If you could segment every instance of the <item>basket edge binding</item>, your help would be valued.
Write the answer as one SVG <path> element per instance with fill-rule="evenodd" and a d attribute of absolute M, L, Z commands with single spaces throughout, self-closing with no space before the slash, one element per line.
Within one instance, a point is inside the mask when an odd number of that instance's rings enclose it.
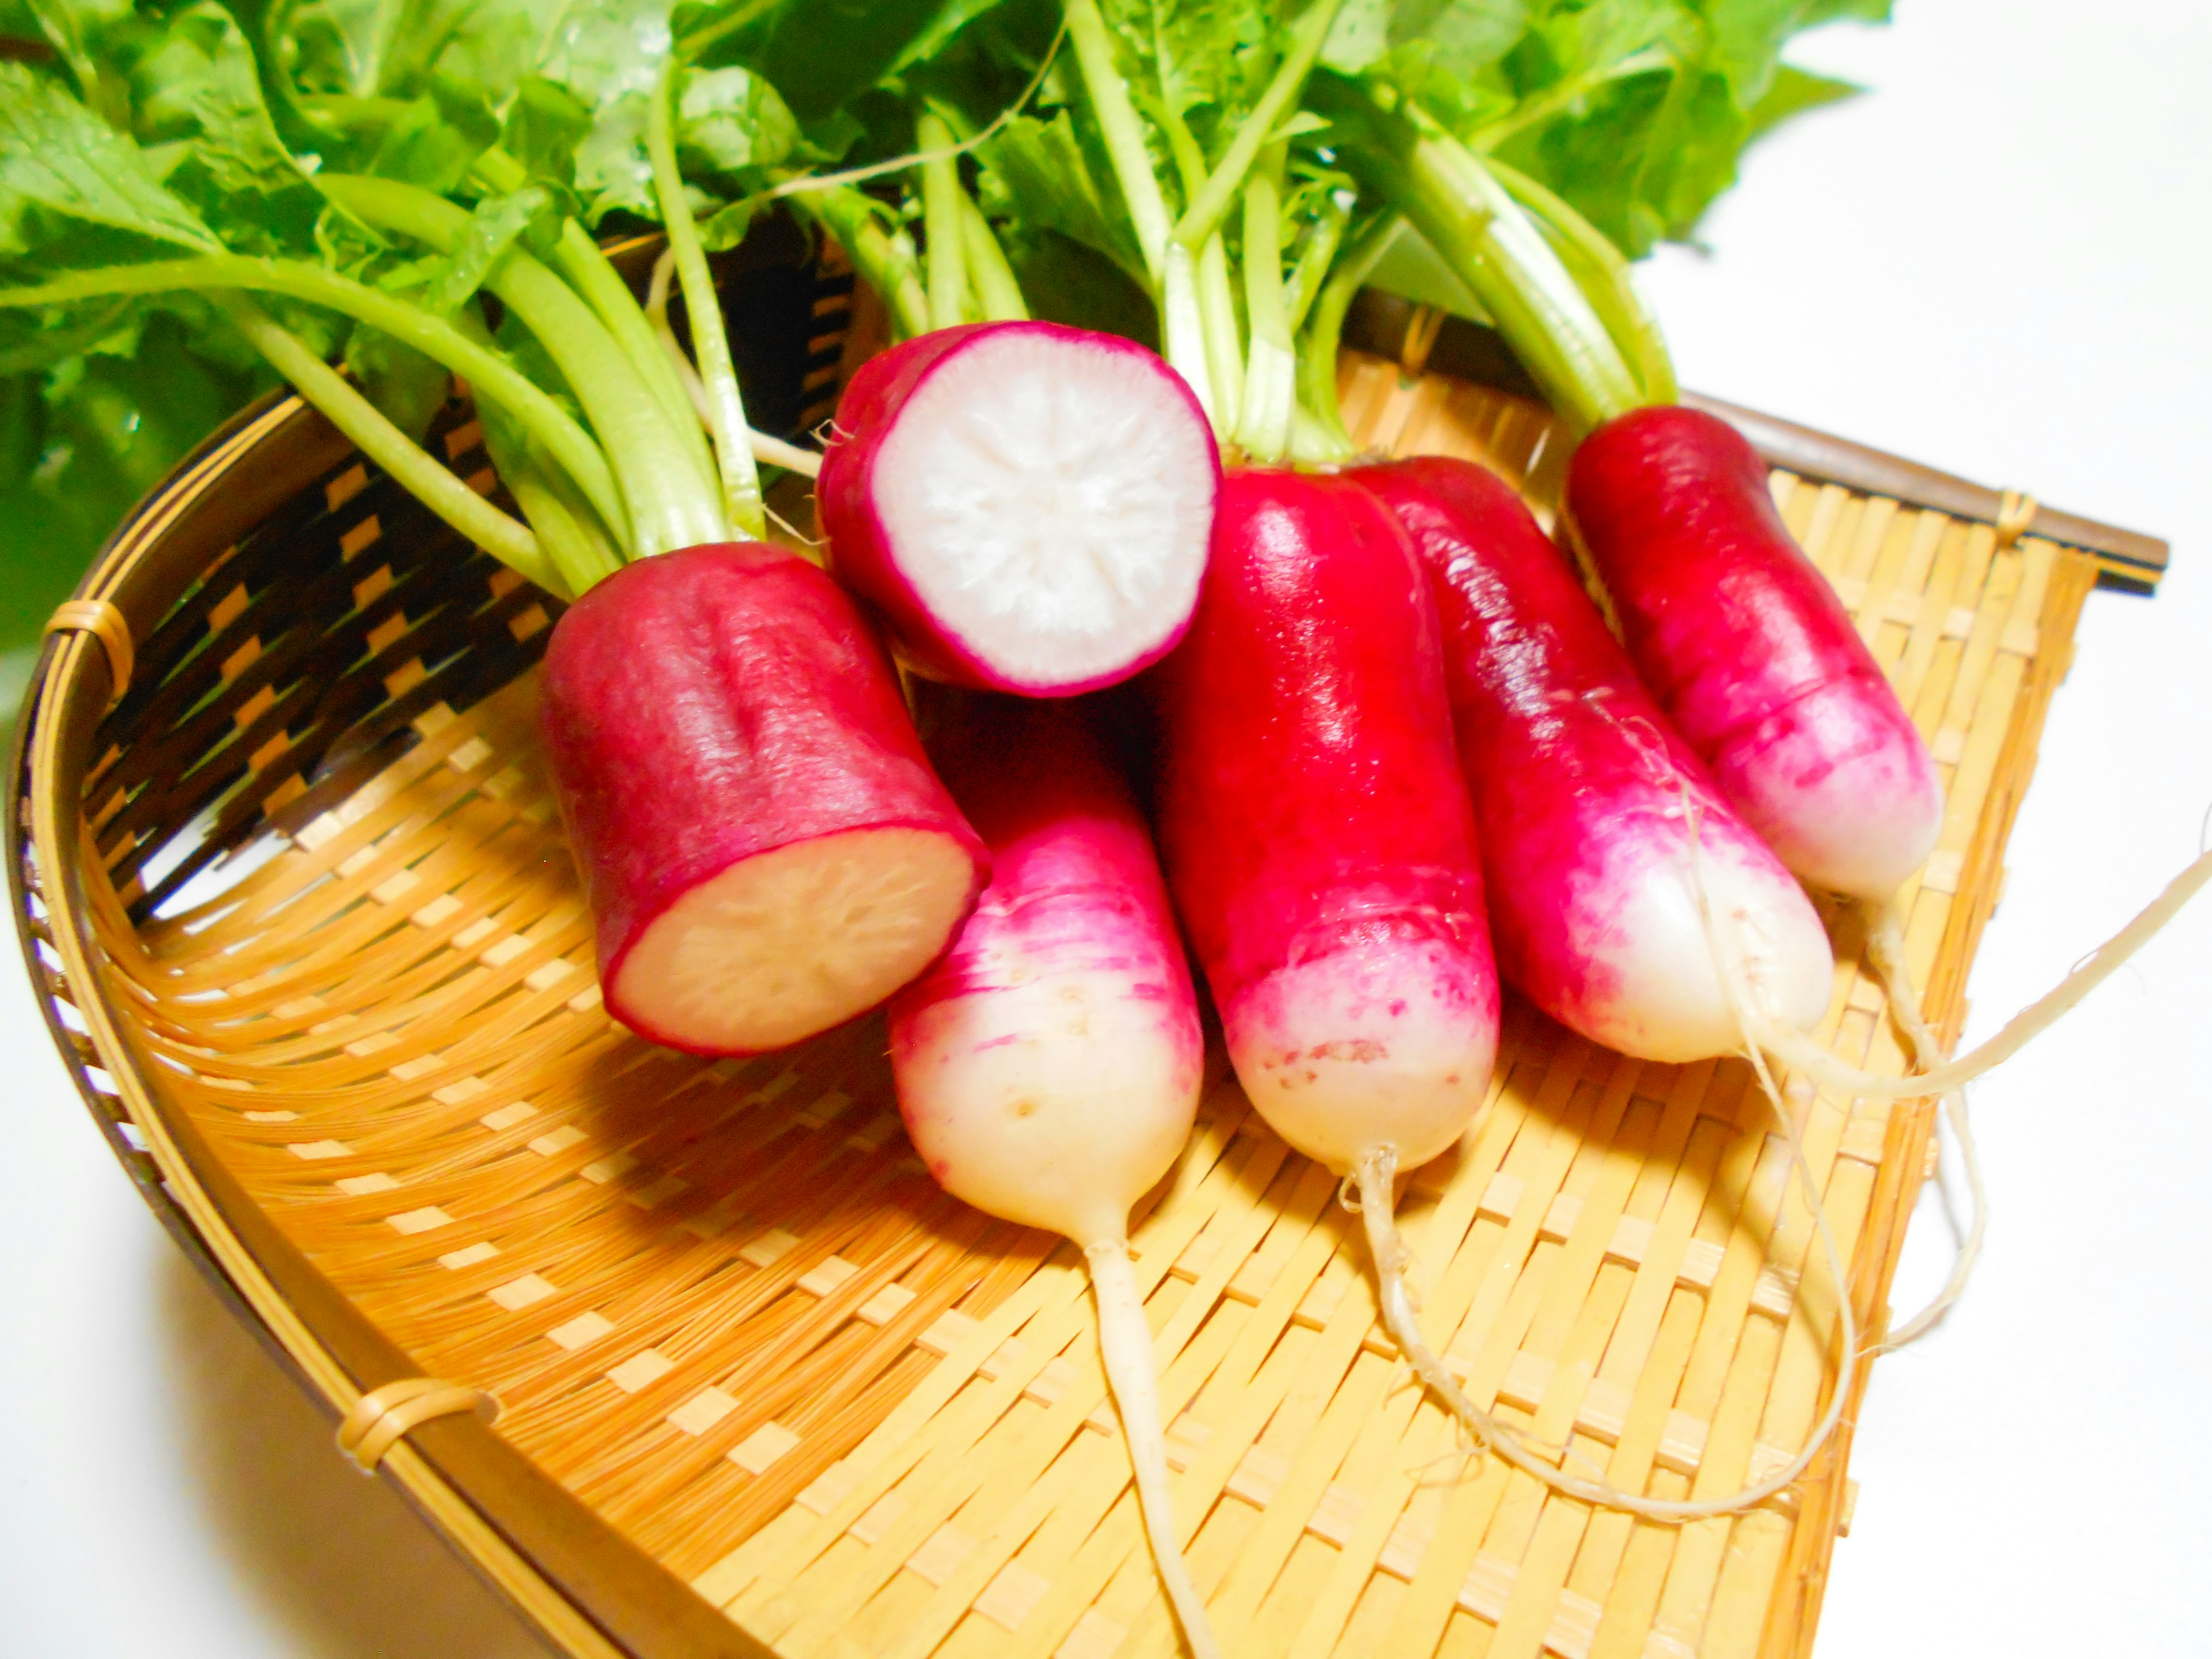
<path fill-rule="evenodd" d="M 262 1216 L 187 1121 L 156 1108 L 142 1054 L 95 996 L 76 991 L 100 978 L 81 862 L 64 854 L 100 716 L 110 702 L 109 661 L 98 639 L 66 634 L 51 638 L 33 675 L 9 757 L 14 803 L 6 827 L 11 897 L 27 966 L 65 1066 L 134 1184 L 188 1256 L 335 1422 L 370 1391 L 421 1370 L 386 1340 Z M 401 1493 L 496 1592 L 563 1650 L 585 1656 L 761 1658 L 767 1651 L 471 1416 L 423 1422 L 382 1459 Z M 295 398 L 274 396 L 245 410 L 187 458 L 109 539 L 75 597 L 120 604 L 143 638 L 148 612 L 166 610 L 213 554 L 350 447 Z M 246 450 L 291 444 L 290 461 L 258 470 L 256 483 L 213 500 L 210 489 Z M 132 575 L 149 578 L 125 604 L 122 584 Z M 82 1035 L 62 1018 L 61 1000 L 77 1010 Z M 166 568 L 146 569 L 158 553 L 170 554 Z M 94 1083 L 91 1068 L 105 1071 L 112 1089 Z"/>

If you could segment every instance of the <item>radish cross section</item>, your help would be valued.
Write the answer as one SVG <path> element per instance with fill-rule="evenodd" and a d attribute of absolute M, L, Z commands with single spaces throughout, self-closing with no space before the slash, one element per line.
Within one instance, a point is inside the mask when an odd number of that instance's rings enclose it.
<path fill-rule="evenodd" d="M 1034 696 L 1064 695 L 1120 681 L 1164 654 L 1184 633 L 1198 597 L 1220 477 L 1216 443 L 1186 385 L 1160 358 L 1130 342 L 1048 324 L 1022 323 L 943 329 L 884 354 L 859 372 L 844 398 L 818 493 L 839 574 L 879 611 L 910 665 L 932 678 Z"/>

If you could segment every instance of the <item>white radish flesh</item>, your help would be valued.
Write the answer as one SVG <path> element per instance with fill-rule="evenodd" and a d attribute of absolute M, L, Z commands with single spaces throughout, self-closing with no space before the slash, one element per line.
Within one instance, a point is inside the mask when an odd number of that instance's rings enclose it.
<path fill-rule="evenodd" d="M 1221 477 L 1216 441 L 1188 388 L 1158 357 L 1130 341 L 1043 323 L 1021 322 L 939 329 L 870 361 L 847 388 L 818 479 L 818 497 L 837 572 L 886 619 L 903 658 L 926 677 L 1031 696 L 1060 696 L 1113 684 L 1159 658 L 1182 635 L 1195 603 Z"/>

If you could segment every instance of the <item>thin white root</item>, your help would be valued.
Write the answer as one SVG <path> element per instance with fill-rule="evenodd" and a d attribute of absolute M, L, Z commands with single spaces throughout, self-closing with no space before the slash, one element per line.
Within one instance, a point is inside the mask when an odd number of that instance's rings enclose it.
<path fill-rule="evenodd" d="M 1579 1500 L 1663 1523 L 1676 1523 L 1741 1513 L 1782 1492 L 1801 1477 L 1840 1422 L 1844 1391 L 1839 1378 L 1827 1412 L 1802 1450 L 1776 1475 L 1723 1498 L 1678 1501 L 1657 1499 L 1623 1491 L 1601 1480 L 1576 1477 L 1545 1461 L 1516 1431 L 1474 1403 L 1431 1349 L 1420 1332 L 1403 1277 L 1408 1256 L 1395 1224 L 1393 1188 L 1396 1149 L 1385 1146 L 1368 1155 L 1355 1171 L 1362 1216 L 1376 1271 L 1378 1293 L 1385 1325 L 1414 1371 L 1459 1419 L 1478 1444 L 1553 1490 Z M 1790 1141 L 1795 1164 L 1810 1198 L 1818 1231 L 1838 1285 L 1842 1347 L 1846 1362 L 1856 1349 L 1856 1335 L 1840 1264 L 1795 1125 L 1776 1098 L 1778 1115 Z"/>
<path fill-rule="evenodd" d="M 1962 1296 L 1984 1248 L 1989 1219 L 1987 1196 L 1964 1092 L 1955 1090 L 1943 1096 L 1942 1110 L 1960 1151 L 1971 1196 L 1972 1218 L 1949 1278 L 1937 1295 L 1916 1315 L 1890 1332 L 1875 1352 L 1886 1354 L 1909 1344 L 1932 1328 Z M 1902 924 L 1893 902 L 1865 902 L 1859 908 L 1867 925 L 1867 957 L 1883 983 L 1893 1015 L 1911 1046 L 1914 1063 L 1923 1073 L 1935 1070 L 1947 1060 L 1941 1042 L 1926 1020 L 1907 966 Z"/>
<path fill-rule="evenodd" d="M 1847 1065 L 1802 1035 L 1759 1018 L 1751 1030 L 1759 1047 L 1819 1084 L 1862 1099 L 1905 1099 L 1948 1094 L 2012 1057 L 2032 1039 L 2068 1013 L 2154 936 L 2212 878 L 2212 853 L 2206 853 L 2175 878 L 2156 899 L 2049 993 L 2014 1018 L 1996 1036 L 1960 1059 L 1903 1079 L 1881 1077 Z"/>
<path fill-rule="evenodd" d="M 1085 1249 L 1099 1317 L 1101 1353 L 1128 1445 L 1143 1519 L 1162 1584 L 1194 1659 L 1220 1659 L 1203 1601 L 1189 1576 L 1180 1543 L 1169 1491 L 1164 1437 L 1160 1418 L 1152 1339 L 1125 1241 L 1115 1239 L 1090 1243 Z"/>
<path fill-rule="evenodd" d="M 712 415 L 704 383 L 675 335 L 667 316 L 670 281 L 674 264 L 673 252 L 665 251 L 656 262 L 650 281 L 646 312 L 654 333 L 669 358 L 701 424 L 713 434 Z M 747 428 L 748 446 L 755 459 L 797 472 L 811 479 L 818 477 L 822 464 L 822 455 Z"/>

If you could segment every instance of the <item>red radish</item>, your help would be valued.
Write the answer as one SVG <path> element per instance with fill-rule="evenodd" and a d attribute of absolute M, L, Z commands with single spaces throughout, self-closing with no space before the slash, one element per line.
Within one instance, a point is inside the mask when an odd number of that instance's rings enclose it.
<path fill-rule="evenodd" d="M 1202 1078 L 1202 1040 L 1194 993 L 1148 830 L 1082 704 L 939 696 L 946 716 L 929 744 L 943 777 L 990 848 L 994 877 L 950 952 L 890 1004 L 890 1053 L 902 1113 L 918 1152 L 946 1190 L 994 1216 L 1066 1235 L 1085 1251 L 1098 1304 L 1102 1354 L 1124 1425 L 1147 1531 L 1171 1605 L 1200 1659 L 1217 1651 L 1181 1553 L 1170 1496 L 1149 1329 L 1127 1251 L 1129 1207 L 1166 1174 L 1191 1133 Z"/>
<path fill-rule="evenodd" d="M 1379 501 L 1346 477 L 1249 470 L 1227 477 L 1205 586 L 1190 635 L 1152 678 L 1159 727 L 1158 813 L 1169 878 L 1221 1014 L 1231 1060 L 1254 1104 L 1292 1146 L 1341 1172 L 1388 1147 L 1401 1168 L 1425 1163 L 1454 1143 L 1481 1101 L 1495 1051 L 1499 1008 L 1472 814 L 1453 750 L 1433 601 L 1409 540 Z"/>
<path fill-rule="evenodd" d="M 569 837 L 596 921 L 599 975 L 609 1012 L 649 1040 L 702 1054 L 751 1054 L 796 1042 L 875 1006 L 939 956 L 974 903 L 988 871 L 984 848 L 928 767 L 887 659 L 851 602 L 826 574 L 789 551 L 755 543 L 696 547 L 626 565 L 580 597 L 557 624 L 544 665 L 542 724 Z"/>
<path fill-rule="evenodd" d="M 856 373 L 843 396 L 817 489 L 837 573 L 886 619 L 902 657 L 924 676 L 1029 696 L 1063 696 L 1119 682 L 1165 654 L 1183 634 L 1195 603 L 1221 477 L 1217 446 L 1203 412 L 1182 379 L 1154 354 L 1128 340 L 1036 321 L 940 328 L 878 356 Z"/>
<path fill-rule="evenodd" d="M 1770 495 L 1766 468 L 1747 441 L 1723 420 L 1696 410 L 1672 406 L 1637 409 L 1609 421 L 1582 442 L 1569 468 L 1566 504 L 1595 568 L 1619 616 L 1626 644 L 1647 685 L 1741 813 L 1808 884 L 1876 902 L 1887 899 L 1932 850 L 1942 821 L 1942 793 L 1929 753 L 1828 583 L 1790 537 Z"/>
<path fill-rule="evenodd" d="M 1745 1040 L 1716 950 L 1729 952 L 1728 970 L 1772 1018 L 1804 1029 L 1815 1024 L 1829 1003 L 1833 963 L 1822 923 L 1796 880 L 1718 794 L 1703 765 L 1667 724 L 1588 596 L 1518 495 L 1494 474 L 1464 460 L 1423 457 L 1354 474 L 1390 507 L 1412 536 L 1431 574 L 1442 621 L 1445 671 L 1463 772 L 1473 797 L 1500 969 L 1542 1009 L 1595 1042 L 1642 1058 L 1674 1062 L 1735 1053 Z"/>

